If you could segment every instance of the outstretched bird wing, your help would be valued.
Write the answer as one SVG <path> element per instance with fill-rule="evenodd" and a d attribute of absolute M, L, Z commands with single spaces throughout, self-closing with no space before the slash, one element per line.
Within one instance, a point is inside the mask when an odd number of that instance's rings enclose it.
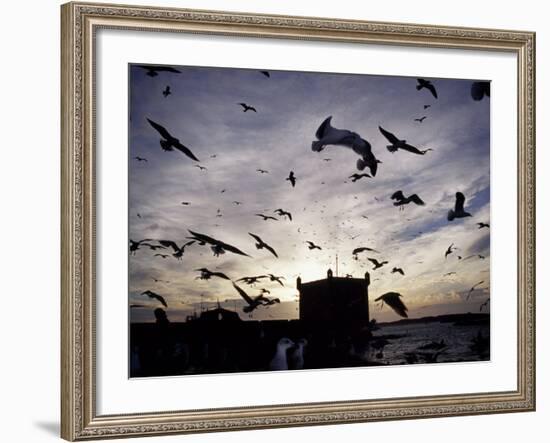
<path fill-rule="evenodd" d="M 455 209 L 455 213 L 462 213 L 464 210 L 465 197 L 463 193 L 457 191 L 456 196 Z"/>
<path fill-rule="evenodd" d="M 271 246 L 266 243 L 264 243 L 264 248 L 271 252 L 274 256 L 278 258 L 278 256 L 276 252 Z"/>
<path fill-rule="evenodd" d="M 225 250 L 236 254 L 245 256 L 250 257 L 249 255 L 237 248 L 231 245 L 215 239 L 209 236 L 202 234 L 189 230 L 189 231 L 193 236 L 194 239 L 200 242 L 208 243 L 215 246 L 218 246 Z"/>
<path fill-rule="evenodd" d="M 262 239 L 258 236 L 254 234 L 250 233 L 248 234 L 253 237 L 257 242 L 263 245 L 265 245 L 265 244 Z"/>
<path fill-rule="evenodd" d="M 328 116 L 322 123 L 317 130 L 315 134 L 316 138 L 320 141 L 326 134 L 326 133 L 332 129 L 331 122 L 332 116 Z"/>
<path fill-rule="evenodd" d="M 405 143 L 405 144 L 399 146 L 399 148 L 415 154 L 422 155 L 426 154 L 414 146 Z"/>
<path fill-rule="evenodd" d="M 221 272 L 211 272 L 212 275 L 223 279 L 230 280 L 230 278 L 225 274 Z"/>
<path fill-rule="evenodd" d="M 155 293 L 155 292 L 148 290 L 143 292 L 142 291 L 142 295 L 146 295 L 151 298 L 156 299 L 162 304 L 166 307 L 167 307 L 167 304 L 164 298 L 158 294 Z"/>
<path fill-rule="evenodd" d="M 159 240 L 158 242 L 162 245 L 166 247 L 171 247 L 176 253 L 180 251 L 180 249 L 174 241 L 166 240 Z"/>
<path fill-rule="evenodd" d="M 435 98 L 437 99 L 438 97 L 436 89 L 434 85 L 430 83 L 424 86 L 431 92 L 434 97 Z"/>
<path fill-rule="evenodd" d="M 181 143 L 179 141 L 174 147 L 179 150 L 184 154 L 195 161 L 200 161 L 192 152 L 191 150 Z"/>
<path fill-rule="evenodd" d="M 382 300 L 400 316 L 406 318 L 408 317 L 407 312 L 408 309 L 401 299 L 400 300 L 401 294 L 394 292 L 388 292 L 374 300 L 377 301 Z"/>
<path fill-rule="evenodd" d="M 233 282 L 233 286 L 236 290 L 241 296 L 245 301 L 247 304 L 252 305 L 254 304 L 254 302 L 250 296 L 242 289 L 237 285 L 234 283 Z"/>
<path fill-rule="evenodd" d="M 173 139 L 173 138 L 169 132 L 161 125 L 147 118 L 147 120 L 153 128 L 157 130 L 161 136 L 165 139 Z"/>
<path fill-rule="evenodd" d="M 409 198 L 411 201 L 418 205 L 425 205 L 424 201 L 416 194 L 414 194 L 409 197 Z"/>
<path fill-rule="evenodd" d="M 379 129 L 382 134 L 390 143 L 394 144 L 399 142 L 399 139 L 392 133 L 379 126 Z"/>

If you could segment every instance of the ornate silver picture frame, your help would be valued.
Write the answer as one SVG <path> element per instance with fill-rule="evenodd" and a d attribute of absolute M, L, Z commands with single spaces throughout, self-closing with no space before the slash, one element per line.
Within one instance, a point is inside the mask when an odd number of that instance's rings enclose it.
<path fill-rule="evenodd" d="M 73 2 L 61 7 L 62 29 L 62 113 L 61 117 L 62 163 L 62 218 L 61 391 L 61 437 L 70 441 L 106 438 L 270 428 L 404 419 L 531 411 L 535 410 L 535 34 L 530 32 L 446 27 L 442 26 L 370 22 L 335 19 L 262 15 L 256 14 L 100 4 Z M 96 68 L 97 33 L 102 30 L 112 30 L 122 33 L 210 36 L 222 38 L 259 38 L 263 40 L 323 42 L 334 44 L 378 45 L 382 48 L 403 47 L 433 50 L 471 50 L 515 55 L 517 63 L 517 144 L 517 289 L 513 303 L 517 307 L 516 388 L 496 391 L 486 390 L 448 394 L 329 400 L 231 406 L 157 410 L 146 412 L 126 410 L 121 413 L 98 414 L 97 329 L 97 250 L 105 247 L 97 234 L 96 218 L 99 204 L 96 191 L 103 172 L 97 170 L 97 100 L 98 76 Z M 492 155 L 498 161 L 499 153 L 493 151 Z M 124 357 L 120 365 L 128 363 Z"/>

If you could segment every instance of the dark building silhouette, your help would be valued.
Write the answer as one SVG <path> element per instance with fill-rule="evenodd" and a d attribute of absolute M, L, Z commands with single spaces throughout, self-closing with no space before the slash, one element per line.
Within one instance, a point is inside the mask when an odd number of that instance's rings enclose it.
<path fill-rule="evenodd" d="M 299 304 L 300 320 L 308 330 L 322 329 L 336 331 L 350 335 L 354 335 L 367 328 L 369 323 L 368 289 L 370 282 L 370 275 L 366 273 L 364 279 L 344 277 L 334 277 L 332 272 L 329 268 L 326 279 L 303 283 L 298 276 L 297 283 L 297 288 L 299 292 Z"/>

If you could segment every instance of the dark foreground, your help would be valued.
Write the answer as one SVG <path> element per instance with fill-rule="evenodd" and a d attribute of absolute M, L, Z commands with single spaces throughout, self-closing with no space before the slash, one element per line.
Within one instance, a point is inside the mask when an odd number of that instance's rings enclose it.
<path fill-rule="evenodd" d="M 196 321 L 162 324 L 148 323 L 130 324 L 130 377 L 143 377 L 192 374 L 204 374 L 293 369 L 310 369 L 446 362 L 484 361 L 490 359 L 490 318 L 488 314 L 460 314 L 454 315 L 407 320 L 370 326 L 362 330 L 340 332 L 329 328 L 325 325 L 306 325 L 298 320 L 280 321 Z M 282 338 L 288 338 L 295 344 L 285 347 Z"/>

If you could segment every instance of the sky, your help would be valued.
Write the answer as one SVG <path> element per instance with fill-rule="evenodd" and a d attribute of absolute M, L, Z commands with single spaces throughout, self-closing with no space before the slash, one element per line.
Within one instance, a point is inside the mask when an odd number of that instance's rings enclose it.
<path fill-rule="evenodd" d="M 401 293 L 411 318 L 452 313 L 479 312 L 480 306 L 489 296 L 490 228 L 478 229 L 477 222 L 490 223 L 490 100 L 473 101 L 470 94 L 472 79 L 431 79 L 439 94 L 436 100 L 427 89 L 416 90 L 417 78 L 333 73 L 270 71 L 269 79 L 256 69 L 176 66 L 181 73 L 162 72 L 153 78 L 137 65 L 129 65 L 130 116 L 129 121 L 129 239 L 173 240 L 179 245 L 188 241 L 190 229 L 238 247 L 252 257 L 227 253 L 216 258 L 208 246 L 190 245 L 180 261 L 173 257 L 161 258 L 153 254 L 172 252 L 142 247 L 129 257 L 129 303 L 146 306 L 131 309 L 131 322 L 154 321 L 153 309 L 160 303 L 141 294 L 148 289 L 166 298 L 168 319 L 183 322 L 187 315 L 220 305 L 227 309 L 236 309 L 243 320 L 298 318 L 296 279 L 299 275 L 304 282 L 325 278 L 328 268 L 334 269 L 338 254 L 338 275 L 361 278 L 370 271 L 369 303 L 372 317 L 382 322 L 400 319 L 392 310 L 373 301 L 389 290 Z M 382 162 L 375 177 L 351 181 L 359 157 L 347 147 L 329 146 L 319 153 L 311 150 L 317 128 L 330 115 L 334 127 L 352 130 L 370 143 L 375 156 Z M 252 297 L 265 287 L 282 303 L 256 309 L 251 316 L 242 312 L 243 300 L 228 281 L 217 278 L 200 280 L 195 270 L 202 267 L 226 273 L 232 280 L 269 273 L 284 277 L 284 286 L 265 280 L 254 286 L 238 283 Z M 159 133 L 148 123 L 147 118 L 159 123 L 193 152 L 200 162 L 194 161 L 178 151 L 166 152 L 161 149 Z M 391 154 L 378 125 L 421 149 L 433 148 L 423 156 L 400 150 Z M 426 206 L 407 205 L 400 211 L 389 198 L 396 190 L 419 195 Z M 453 207 L 457 190 L 466 196 L 465 208 L 472 216 L 447 222 L 447 211 Z M 277 251 L 278 259 L 264 249 L 256 250 L 253 232 Z M 375 249 L 380 253 L 361 253 L 355 261 L 351 250 L 363 246 Z M 278 207 L 292 213 L 292 222 L 273 213 Z M 390 262 L 375 271 L 369 257 Z M 297 179 L 294 189 L 286 178 L 292 169 Z M 258 112 L 242 111 L 241 101 L 255 107 Z M 458 248 L 445 259 L 445 250 L 453 243 Z M 278 220 L 262 220 L 257 213 L 275 216 Z M 165 98 L 161 92 L 169 84 L 172 94 Z M 323 248 L 309 251 L 307 240 Z M 405 276 L 390 272 L 395 266 L 403 269 Z M 474 291 L 467 297 L 471 287 L 480 282 Z M 413 120 L 425 116 L 422 124 Z M 140 163 L 135 156 L 148 159 Z"/>

